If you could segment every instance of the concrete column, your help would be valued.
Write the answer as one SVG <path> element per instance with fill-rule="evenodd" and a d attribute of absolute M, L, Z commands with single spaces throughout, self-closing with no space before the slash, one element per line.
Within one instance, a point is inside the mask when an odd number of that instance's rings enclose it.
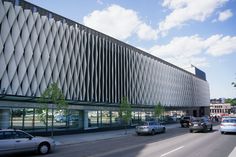
<path fill-rule="evenodd" d="M 81 110 L 79 112 L 79 123 L 78 121 L 79 125 L 79 129 L 83 129 L 84 127 L 84 112 L 85 111 Z"/>
<path fill-rule="evenodd" d="M 8 109 L 0 109 L 0 128 L 3 128 L 1 129 L 5 128 L 9 128 L 10 124 L 10 110 Z"/>
<path fill-rule="evenodd" d="M 84 110 L 83 112 L 85 113 L 83 113 L 84 119 L 84 129 L 88 128 L 88 111 Z"/>

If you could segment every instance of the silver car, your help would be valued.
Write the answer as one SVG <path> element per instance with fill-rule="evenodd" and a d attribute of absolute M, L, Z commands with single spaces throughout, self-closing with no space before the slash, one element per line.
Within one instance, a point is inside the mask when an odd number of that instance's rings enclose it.
<path fill-rule="evenodd" d="M 223 118 L 221 122 L 220 129 L 221 134 L 228 133 L 226 132 L 231 132 L 236 133 L 236 117 L 227 117 Z"/>
<path fill-rule="evenodd" d="M 153 135 L 157 133 L 162 133 L 160 132 L 164 133 L 166 130 L 165 126 L 159 123 L 160 122 L 152 121 L 144 121 L 146 122 L 142 122 L 139 126 L 136 126 L 136 131 L 137 135 L 144 134 L 151 134 Z"/>
<path fill-rule="evenodd" d="M 15 153 L 29 151 L 34 151 L 39 153 L 40 154 L 46 154 L 54 150 L 55 148 L 55 142 L 53 139 L 44 137 L 35 137 L 21 130 L 7 129 L 0 129 L 0 155 L 12 153 Z"/>

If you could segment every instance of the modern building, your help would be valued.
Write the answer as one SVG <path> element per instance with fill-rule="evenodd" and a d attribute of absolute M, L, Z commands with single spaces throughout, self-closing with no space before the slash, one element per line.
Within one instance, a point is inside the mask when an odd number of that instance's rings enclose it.
<path fill-rule="evenodd" d="M 209 86 L 204 73 L 198 69 L 194 69 L 197 73 L 193 74 L 163 60 L 134 47 L 61 16 L 25 1 L 21 0 L 1 0 L 0 5 L 0 120 L 0 128 L 5 127 L 18 128 L 31 131 L 49 131 L 52 124 L 55 130 L 82 130 L 100 128 L 108 128 L 120 126 L 118 112 L 121 98 L 126 97 L 132 106 L 132 125 L 152 115 L 154 106 L 159 102 L 164 106 L 167 111 L 182 111 L 186 114 L 193 115 L 200 115 L 209 114 Z M 57 109 L 52 105 L 48 111 L 43 110 L 41 105 L 37 100 L 49 85 L 55 81 L 63 93 L 69 105 L 67 112 Z"/>

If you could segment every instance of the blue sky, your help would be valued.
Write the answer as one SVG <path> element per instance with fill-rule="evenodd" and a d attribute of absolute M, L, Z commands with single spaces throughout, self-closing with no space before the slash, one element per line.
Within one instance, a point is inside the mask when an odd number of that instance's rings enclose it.
<path fill-rule="evenodd" d="M 202 0 L 198 1 L 194 0 L 129 0 L 72 0 L 68 1 L 58 0 L 27 0 L 30 2 L 73 20 L 130 44 L 180 67 L 189 70 L 191 63 L 206 72 L 207 79 L 209 83 L 210 87 L 211 98 L 231 98 L 236 97 L 236 89 L 230 83 L 236 80 L 236 72 L 235 68 L 236 60 L 236 0 Z"/>

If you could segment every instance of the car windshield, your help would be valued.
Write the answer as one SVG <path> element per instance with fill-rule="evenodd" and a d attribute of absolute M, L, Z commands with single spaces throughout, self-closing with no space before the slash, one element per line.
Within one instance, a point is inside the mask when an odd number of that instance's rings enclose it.
<path fill-rule="evenodd" d="M 236 119 L 225 119 L 221 122 L 226 123 L 236 123 Z"/>

